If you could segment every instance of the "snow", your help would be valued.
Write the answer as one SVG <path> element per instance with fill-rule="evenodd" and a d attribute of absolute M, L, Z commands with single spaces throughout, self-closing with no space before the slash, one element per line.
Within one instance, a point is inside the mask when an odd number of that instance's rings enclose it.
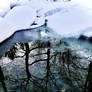
<path fill-rule="evenodd" d="M 49 16 L 48 18 L 49 22 L 48 20 L 48 26 L 54 29 L 54 31 L 55 31 L 63 37 L 75 36 L 79 36 L 81 32 L 81 30 L 83 30 L 85 28 L 92 26 L 92 14 L 88 13 L 87 8 L 84 7 L 80 5 L 76 4 L 75 6 L 68 8 L 70 9 L 67 8 L 68 11 L 64 13 L 61 12 L 56 14 L 52 16 Z"/>
<path fill-rule="evenodd" d="M 12 26 L 8 23 L 2 18 L 0 18 L 0 42 L 1 42 L 12 35 L 14 32 L 14 27 Z"/>
<path fill-rule="evenodd" d="M 9 37 L 15 32 L 21 29 L 25 29 L 30 27 L 30 26 L 34 21 L 36 17 L 36 13 L 35 10 L 28 6 L 18 6 L 16 7 L 15 7 L 11 10 L 10 10 L 6 16 L 2 19 L 1 17 L 0 20 L 0 42 L 1 42 Z"/>
<path fill-rule="evenodd" d="M 78 36 L 82 33 L 81 32 L 80 30 L 84 30 L 83 29 L 91 26 L 92 24 L 92 14 L 89 13 L 87 7 L 83 7 L 85 6 L 81 3 L 80 2 L 82 1 L 76 0 L 78 1 L 74 0 L 73 0 L 69 2 L 62 2 L 64 1 L 54 2 L 56 3 L 44 0 L 39 0 L 39 3 L 38 0 L 32 0 L 30 1 L 26 0 L 22 1 L 24 0 L 19 0 L 21 1 L 16 3 L 18 3 L 19 6 L 19 4 L 22 5 L 28 5 L 30 7 L 34 8 L 36 11 L 38 16 L 40 16 L 40 18 L 36 18 L 35 21 L 36 24 L 37 22 L 38 26 L 39 26 L 43 24 L 44 24 L 44 20 L 47 18 L 49 22 L 48 21 L 48 26 L 50 27 L 56 32 L 63 37 L 65 37 L 76 36 L 74 35 Z M 55 14 L 56 12 L 61 12 L 56 14 Z"/>
<path fill-rule="evenodd" d="M 92 36 L 92 27 L 89 27 L 81 31 L 81 34 L 85 36 L 90 37 Z"/>
<path fill-rule="evenodd" d="M 89 31 L 83 34 L 86 35 L 84 36 L 91 37 L 92 35 L 92 30 L 90 31 Z"/>
<path fill-rule="evenodd" d="M 29 27 L 30 27 L 30 26 L 34 21 L 36 17 L 36 13 L 35 10 L 28 6 L 16 6 L 18 7 L 14 7 L 11 11 L 10 9 L 10 13 L 9 11 L 8 13 L 5 17 L 5 19 L 4 17 L 5 21 L 9 22 L 11 24 L 15 27 L 16 31 L 21 29 L 25 29 Z"/>
<path fill-rule="evenodd" d="M 13 0 L 9 5 L 6 6 L 9 8 L 5 8 L 5 10 L 1 8 L 0 7 L 1 16 L 4 16 L 3 22 L 0 22 L 0 32 L 3 28 L 5 31 L 6 32 L 7 30 L 7 36 L 1 39 L 0 40 L 1 41 L 10 36 L 10 33 L 12 34 L 13 33 L 19 30 L 28 28 L 32 28 L 40 26 L 44 24 L 44 20 L 47 19 L 48 19 L 48 27 L 50 27 L 52 29 L 62 37 L 78 36 L 82 33 L 83 35 L 83 29 L 85 29 L 91 27 L 92 23 L 92 14 L 91 9 L 89 12 L 89 8 L 86 7 L 84 3 L 82 4 L 80 0 L 73 0 L 69 2 L 64 2 L 60 0 L 61 1 L 55 2 L 43 0 Z M 91 32 L 86 32 L 85 34 L 88 36 L 92 36 L 91 34 L 92 34 Z M 38 25 L 32 26 L 30 25 L 34 22 Z M 12 9 L 10 11 L 10 7 L 17 6 Z M 8 27 L 4 28 L 3 27 L 5 26 L 4 25 Z M 8 36 L 8 31 L 9 31 L 9 35 Z M 9 28 L 8 26 L 9 24 Z M 12 31 L 11 33 L 10 31 Z M 38 16 L 40 17 L 37 17 Z"/>
<path fill-rule="evenodd" d="M 37 11 L 37 12 L 29 6 L 32 5 L 36 5 L 32 3 L 29 4 L 31 5 L 27 5 L 30 3 L 25 2 L 27 3 L 24 3 L 26 0 L 25 1 L 21 3 L 17 2 L 13 3 L 14 6 L 14 3 L 16 7 L 15 7 L 8 12 L 4 18 L 4 20 L 2 21 L 8 22 L 6 23 L 5 24 L 2 23 L 0 24 L 2 27 L 0 29 L 3 30 L 1 29 L 6 30 L 4 32 L 7 32 L 7 36 L 6 37 L 4 36 L 0 41 L 0 42 L 4 40 L 10 36 L 15 32 L 19 30 L 28 28 L 32 28 L 35 26 L 30 26 L 35 20 L 35 23 L 39 24 L 34 27 L 36 27 L 40 26 L 44 24 L 45 17 L 44 13 L 49 11 L 50 7 L 49 10 L 46 5 L 43 3 L 42 5 L 41 3 L 41 8 L 37 9 L 38 10 L 39 10 L 39 11 L 40 12 Z M 9 25 L 9 24 L 11 25 L 11 29 L 10 27 L 10 25 L 8 29 L 6 26 L 7 29 L 2 28 L 4 27 L 4 24 L 5 26 Z M 43 4 L 44 6 L 45 5 L 46 7 L 43 9 L 41 10 L 43 11 L 40 10 L 39 9 L 41 9 Z M 36 12 L 38 17 L 39 16 L 41 17 L 37 18 L 36 16 Z M 55 9 L 53 7 L 50 9 Z M 33 1 L 36 2 L 36 0 Z M 46 3 L 48 2 L 46 1 L 45 1 Z M 37 4 L 36 7 L 37 8 Z M 1 33 L 3 34 L 5 33 Z M 10 23 L 8 24 L 7 23 Z"/>
<path fill-rule="evenodd" d="M 16 3 L 15 4 L 17 3 L 17 5 L 26 5 L 31 7 L 35 9 L 36 10 L 38 10 L 42 8 L 49 3 L 47 2 L 49 1 L 43 0 L 38 0 L 40 1 L 36 0 L 18 0 L 20 1 L 16 0 L 10 4 Z"/>
<path fill-rule="evenodd" d="M 0 17 L 0 21 L 4 20 L 2 19 L 4 18 Z"/>
<path fill-rule="evenodd" d="M 9 6 L 10 0 L 0 0 L 0 16 L 3 17 L 7 14 L 8 11 L 9 13 L 10 8 L 10 4 Z"/>
<path fill-rule="evenodd" d="M 0 16 L 3 17 L 9 12 L 10 8 L 11 7 L 6 7 L 8 8 L 0 8 Z"/>

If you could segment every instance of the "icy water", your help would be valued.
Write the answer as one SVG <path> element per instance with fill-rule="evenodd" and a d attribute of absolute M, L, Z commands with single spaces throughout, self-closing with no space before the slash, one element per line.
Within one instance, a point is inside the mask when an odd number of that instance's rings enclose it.
<path fill-rule="evenodd" d="M 84 59 L 87 63 L 84 63 L 86 67 L 86 64 L 88 65 L 89 63 L 92 59 L 92 44 L 86 41 L 81 41 L 76 38 L 63 38 L 61 39 L 69 44 L 69 47 L 68 48 L 75 52 L 76 52 L 76 53 L 79 57 L 84 58 Z M 20 80 L 18 82 L 17 79 L 14 83 L 10 81 L 6 81 L 6 85 L 8 85 L 8 89 L 11 90 L 8 92 L 31 92 L 29 91 L 23 91 L 26 85 L 25 82 L 24 82 Z M 26 77 L 25 75 L 27 74 L 23 71 L 24 72 L 18 72 L 20 71 L 18 70 L 22 68 L 20 66 L 21 64 L 25 64 L 24 63 L 21 59 L 19 61 L 15 60 L 17 61 L 14 61 L 13 66 L 11 62 L 11 64 L 9 64 L 7 68 L 10 68 L 12 65 L 12 69 L 11 70 L 15 68 L 15 69 L 15 71 L 11 71 L 12 73 L 16 73 L 13 75 L 16 75 L 16 77 L 19 77 L 20 73 L 22 77 L 23 76 Z M 9 39 L 7 42 L 3 43 L 2 44 L 0 48 L 0 51 L 2 51 L 2 53 L 0 53 L 1 58 L 2 57 L 6 51 L 10 49 L 14 44 L 12 41 L 12 39 Z M 38 71 L 38 69 L 34 68 L 30 71 L 32 71 L 32 73 L 36 75 L 37 76 L 38 76 L 44 73 L 45 70 L 41 72 L 38 73 L 40 74 L 36 74 L 36 71 Z M 69 86 L 62 81 L 61 83 L 60 80 L 57 80 L 57 83 L 61 85 L 63 85 L 67 88 Z M 4 92 L 2 89 L 2 85 L 0 85 L 1 86 L 0 88 L 0 92 Z M 40 69 L 39 70 L 43 69 L 44 64 L 43 64 L 39 67 L 43 67 Z M 54 87 L 53 88 L 53 92 L 57 92 Z M 30 83 L 29 86 L 31 88 L 33 88 Z M 34 92 L 41 92 L 39 91 L 31 91 Z M 17 68 L 16 70 L 16 66 L 17 67 L 19 66 L 20 68 Z M 64 91 L 59 91 L 62 92 L 66 92 Z M 17 62 L 21 61 L 20 62 L 20 63 Z M 38 64 L 37 66 L 39 66 Z M 81 92 L 80 90 L 79 92 Z M 17 73 L 17 75 L 16 74 Z"/>
<path fill-rule="evenodd" d="M 0 44 L 0 51 L 3 51 L 1 52 L 0 53 L 0 59 L 2 57 L 4 53 L 8 50 L 16 43 L 21 43 L 19 42 L 24 43 L 31 42 L 31 41 L 39 39 L 39 34 L 37 30 L 39 29 L 35 30 L 35 28 L 31 30 L 29 29 L 25 30 L 21 30 L 17 32 L 15 32 L 12 36 L 5 40 L 1 43 Z M 34 35 L 35 35 L 35 36 L 34 37 Z"/>
<path fill-rule="evenodd" d="M 70 49 L 71 47 L 73 51 L 74 50 L 78 53 L 76 54 L 82 55 L 80 56 L 90 61 L 91 59 L 92 61 L 92 43 L 90 43 L 87 41 L 83 41 L 79 40 L 76 38 L 65 38 L 64 40 L 69 43 L 70 47 Z"/>
<path fill-rule="evenodd" d="M 86 59 L 86 56 L 89 57 L 90 60 L 92 56 L 92 43 L 90 43 L 87 41 L 81 41 L 76 38 L 64 38 L 61 40 L 63 40 L 69 43 L 71 49 L 72 48 L 74 50 L 75 50 L 79 53 L 80 51 L 80 54 L 84 56 Z M 32 38 L 32 35 L 27 38 L 23 38 L 24 36 L 22 35 L 26 33 L 24 32 L 23 31 L 21 35 L 21 32 L 19 32 L 19 33 L 15 35 L 7 40 L 0 44 L 0 51 L 3 51 L 1 52 L 0 53 L 0 59 L 2 57 L 5 52 L 11 48 L 12 48 L 12 47 L 16 42 L 20 42 L 18 43 L 23 42 L 29 42 L 33 41 L 29 38 Z"/>

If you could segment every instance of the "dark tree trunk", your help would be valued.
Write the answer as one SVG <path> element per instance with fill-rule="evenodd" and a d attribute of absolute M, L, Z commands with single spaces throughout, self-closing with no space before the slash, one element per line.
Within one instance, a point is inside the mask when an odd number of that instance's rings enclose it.
<path fill-rule="evenodd" d="M 29 44 L 27 43 L 25 43 L 25 49 L 26 47 L 25 55 L 25 59 L 26 71 L 28 82 L 30 79 L 30 75 L 31 77 L 30 72 L 28 66 L 29 68 L 29 61 L 28 63 L 29 59 Z"/>
<path fill-rule="evenodd" d="M 86 80 L 84 91 L 85 92 L 92 92 L 92 61 L 89 66 L 88 74 Z"/>
<path fill-rule="evenodd" d="M 8 92 L 7 89 L 6 85 L 4 79 L 5 81 L 4 76 L 1 66 L 0 67 L 0 81 L 2 84 L 2 85 L 4 92 Z"/>
<path fill-rule="evenodd" d="M 50 42 L 48 42 L 48 46 L 47 55 L 47 70 L 46 79 L 47 77 L 46 84 L 46 92 L 48 92 L 48 85 L 49 79 L 50 67 Z"/>

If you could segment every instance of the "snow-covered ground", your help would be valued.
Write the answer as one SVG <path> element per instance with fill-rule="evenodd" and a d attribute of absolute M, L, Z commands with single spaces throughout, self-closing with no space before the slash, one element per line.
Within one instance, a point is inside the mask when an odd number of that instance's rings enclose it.
<path fill-rule="evenodd" d="M 9 13 L 10 7 L 9 3 L 10 5 L 10 0 L 0 0 L 0 16 L 3 17 L 7 14 L 8 11 Z"/>
<path fill-rule="evenodd" d="M 54 29 L 54 31 L 55 31 L 62 36 L 66 36 L 70 37 L 71 36 L 75 36 L 80 35 L 83 31 L 83 29 L 90 27 L 91 27 L 92 23 L 92 14 L 89 14 L 85 8 L 80 6 L 75 5 L 74 7 L 70 7 L 69 10 L 68 8 L 66 13 L 62 13 L 62 10 L 61 12 L 56 14 L 52 16 L 50 16 L 48 17 L 49 23 L 48 21 L 48 26 Z M 92 37 L 92 34 L 91 35 Z"/>
<path fill-rule="evenodd" d="M 0 42 L 1 42 L 10 36 L 15 32 L 21 29 L 31 28 L 31 24 L 35 22 L 36 24 L 40 26 L 40 25 L 44 24 L 44 20 L 47 19 L 48 19 L 48 26 L 51 28 L 62 37 L 68 37 L 75 36 L 79 36 L 79 35 L 84 33 L 83 30 L 88 28 L 92 26 L 92 12 L 90 7 L 88 7 L 88 2 L 84 2 L 83 0 L 72 0 L 68 2 L 63 2 L 63 0 L 60 0 L 57 2 L 42 0 L 15 0 L 13 1 L 9 0 L 9 3 L 7 4 L 5 3 L 2 9 L 1 6 L 3 4 L 0 4 L 0 11 L 1 18 L 3 15 L 3 20 L 4 21 L 0 20 Z M 91 31 L 90 33 L 86 31 L 86 35 L 90 34 L 91 37 L 92 35 Z M 8 22 L 9 26 L 6 30 L 5 28 Z M 7 22 L 7 23 L 3 23 L 3 21 Z"/>
<path fill-rule="evenodd" d="M 0 42 L 4 40 L 10 36 L 14 33 L 14 27 L 12 26 L 10 26 L 12 25 L 6 22 L 8 21 L 6 21 L 2 18 L 0 18 Z"/>
<path fill-rule="evenodd" d="M 9 22 L 10 24 L 16 28 L 14 29 L 16 31 L 23 29 L 29 28 L 31 24 L 33 23 L 36 17 L 36 13 L 35 10 L 28 6 L 17 6 L 17 7 L 15 7 L 12 10 L 10 10 L 10 12 L 9 11 L 7 15 L 4 18 L 5 21 Z M 15 29 L 16 29 L 16 30 Z"/>

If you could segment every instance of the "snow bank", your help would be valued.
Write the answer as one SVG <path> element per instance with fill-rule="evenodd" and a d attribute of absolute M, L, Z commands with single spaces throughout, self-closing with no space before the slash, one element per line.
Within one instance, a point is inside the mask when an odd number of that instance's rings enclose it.
<path fill-rule="evenodd" d="M 14 27 L 12 26 L 4 20 L 5 19 L 0 18 L 0 42 L 1 42 L 11 36 L 14 32 Z"/>
<path fill-rule="evenodd" d="M 78 4 L 77 2 L 74 6 L 70 6 L 70 8 L 66 8 L 67 12 L 62 13 L 62 10 L 61 12 L 56 14 L 52 16 L 49 16 L 48 18 L 49 22 L 48 20 L 48 26 L 54 29 L 54 31 L 55 31 L 63 37 L 77 36 L 81 34 L 81 30 L 82 30 L 91 26 L 92 26 L 92 14 L 88 13 L 88 11 L 86 7 L 82 7 L 84 6 Z"/>
<path fill-rule="evenodd" d="M 3 17 L 9 12 L 10 8 L 11 7 L 6 7 L 8 8 L 0 8 L 0 16 Z"/>
<path fill-rule="evenodd" d="M 10 5 L 10 0 L 0 0 L 0 16 L 3 17 L 7 14 L 8 11 L 9 13 L 10 7 L 9 3 Z"/>
<path fill-rule="evenodd" d="M 35 10 L 28 6 L 19 6 L 15 7 L 11 10 L 9 11 L 7 15 L 6 15 L 4 19 L 6 20 L 4 21 L 6 21 L 13 25 L 14 26 L 16 30 L 25 29 L 29 27 L 30 27 L 30 26 L 34 21 L 36 17 L 36 13 Z"/>
<path fill-rule="evenodd" d="M 87 7 L 86 8 L 82 2 L 81 4 L 79 0 L 77 1 L 78 0 L 73 0 L 69 2 L 62 2 L 64 1 L 54 2 L 56 3 L 52 2 L 45 1 L 43 0 L 44 1 L 40 0 L 38 3 L 38 0 L 31 0 L 29 4 L 29 2 L 27 3 L 26 4 L 32 7 L 36 10 L 38 15 L 42 17 L 39 20 L 39 18 L 35 21 L 39 24 L 44 23 L 44 19 L 47 18 L 48 20 L 48 26 L 50 27 L 56 32 L 63 37 L 67 37 L 74 36 L 78 37 L 81 33 L 82 30 L 91 26 L 92 24 L 92 15 L 89 11 Z M 87 34 L 88 35 L 91 33 Z"/>
<path fill-rule="evenodd" d="M 21 29 L 25 29 L 30 27 L 30 25 L 34 22 L 36 15 L 36 14 L 35 10 L 27 6 L 18 6 L 14 8 L 8 12 L 8 14 L 3 18 L 5 19 L 0 18 L 0 42 L 1 42 L 9 37 L 15 32 Z"/>

